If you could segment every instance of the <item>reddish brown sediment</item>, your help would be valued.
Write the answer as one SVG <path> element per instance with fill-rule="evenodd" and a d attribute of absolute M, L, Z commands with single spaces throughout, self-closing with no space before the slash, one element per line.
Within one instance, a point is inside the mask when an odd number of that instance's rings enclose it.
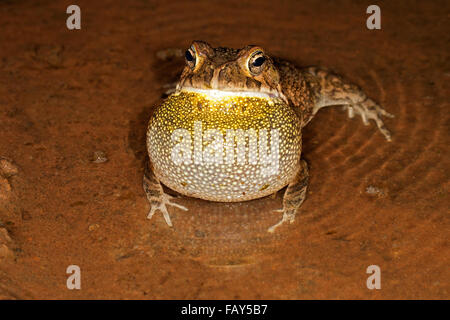
<path fill-rule="evenodd" d="M 239 1 L 224 3 L 173 1 L 165 3 L 98 1 L 76 1 L 82 12 L 82 30 L 70 31 L 65 27 L 65 6 L 54 2 L 4 2 L 0 3 L 0 159 L 6 158 L 15 167 L 0 174 L 0 226 L 5 231 L 1 245 L 7 257 L 0 261 L 0 298 L 86 299 L 93 298 L 177 299 L 328 298 L 382 299 L 449 298 L 449 132 L 449 63 L 448 2 L 382 2 L 382 30 L 369 31 L 366 27 L 366 6 L 348 1 L 325 2 L 313 1 L 246 4 Z M 161 214 L 147 221 L 149 206 L 142 188 L 146 125 L 153 107 L 160 103 L 167 84 L 175 81 L 184 63 L 174 58 L 161 63 L 156 52 L 169 48 L 185 48 L 195 39 L 205 40 L 215 46 L 241 47 L 256 43 L 270 53 L 303 65 L 319 65 L 333 69 L 362 87 L 368 95 L 397 117 L 385 120 L 394 140 L 388 144 L 373 123 L 365 127 L 358 117 L 351 120 L 339 107 L 322 109 L 303 131 L 303 155 L 309 164 L 310 182 L 307 197 L 293 224 L 280 227 L 273 235 L 265 230 L 281 218 L 272 210 L 281 208 L 281 195 L 239 203 L 217 203 L 183 197 L 173 200 L 190 209 L 186 212 L 170 207 L 174 228 L 167 227 Z M 82 274 L 82 290 L 66 289 L 66 267 L 79 264 Z M 382 290 L 367 290 L 367 266 L 380 265 Z"/>

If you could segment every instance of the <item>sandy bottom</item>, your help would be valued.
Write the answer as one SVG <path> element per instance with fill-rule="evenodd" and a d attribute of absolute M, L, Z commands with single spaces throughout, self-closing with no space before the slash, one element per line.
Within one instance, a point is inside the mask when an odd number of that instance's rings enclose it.
<path fill-rule="evenodd" d="M 449 298 L 449 122 L 450 42 L 446 1 L 392 1 L 381 4 L 382 30 L 371 31 L 366 28 L 366 6 L 347 1 L 283 1 L 247 4 L 237 0 L 231 3 L 204 1 L 198 4 L 190 1 L 159 3 L 135 0 L 121 6 L 117 1 L 80 1 L 83 29 L 70 32 L 65 26 L 67 2 L 1 1 L 0 11 L 0 298 L 11 299 L 57 298 L 212 299 L 272 299 L 327 298 L 338 299 Z M 241 47 L 247 44 L 260 44 L 269 52 L 300 64 L 328 66 L 363 87 L 369 95 L 397 117 L 385 120 L 394 140 L 388 144 L 373 124 L 366 126 L 357 118 L 349 120 L 340 108 L 322 109 L 304 131 L 304 157 L 310 165 L 310 185 L 307 198 L 294 224 L 283 226 L 272 236 L 265 229 L 278 221 L 282 195 L 240 203 L 215 203 L 181 196 L 175 201 L 189 208 L 188 213 L 172 207 L 173 228 L 168 228 L 161 215 L 147 221 L 148 204 L 141 185 L 145 155 L 145 129 L 151 109 L 160 102 L 166 85 L 176 80 L 184 61 L 158 61 L 156 52 L 169 48 L 186 48 L 193 39 L 207 40 L 214 45 Z M 66 289 L 66 267 L 77 264 L 81 269 L 81 290 Z M 366 289 L 366 267 L 377 264 L 381 269 L 381 290 Z"/>

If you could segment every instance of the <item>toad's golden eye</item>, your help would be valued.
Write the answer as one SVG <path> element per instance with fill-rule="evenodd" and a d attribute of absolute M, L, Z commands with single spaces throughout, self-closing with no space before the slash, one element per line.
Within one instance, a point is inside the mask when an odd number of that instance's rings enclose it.
<path fill-rule="evenodd" d="M 192 47 L 187 50 L 186 49 L 185 56 L 186 62 L 191 69 L 194 69 L 196 65 L 196 61 L 197 62 L 195 50 L 194 51 L 193 47 Z"/>
<path fill-rule="evenodd" d="M 258 75 L 263 70 L 264 66 L 265 63 L 267 59 L 262 51 L 255 51 L 250 57 L 248 61 L 248 68 L 251 74 L 256 75 Z"/>

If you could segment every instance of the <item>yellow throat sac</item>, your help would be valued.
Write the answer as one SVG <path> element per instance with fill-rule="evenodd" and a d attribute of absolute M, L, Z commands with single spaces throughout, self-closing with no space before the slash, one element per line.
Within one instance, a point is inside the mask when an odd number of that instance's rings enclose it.
<path fill-rule="evenodd" d="M 147 134 L 147 149 L 156 176 L 164 184 L 182 194 L 207 200 L 228 202 L 249 200 L 266 196 L 284 187 L 297 172 L 301 151 L 301 124 L 294 111 L 280 99 L 242 93 L 214 91 L 196 92 L 181 91 L 168 97 L 163 104 L 156 109 L 149 123 Z"/>

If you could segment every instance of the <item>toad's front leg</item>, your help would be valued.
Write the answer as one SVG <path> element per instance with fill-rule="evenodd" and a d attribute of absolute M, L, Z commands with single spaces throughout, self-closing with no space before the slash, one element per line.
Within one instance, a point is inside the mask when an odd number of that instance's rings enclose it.
<path fill-rule="evenodd" d="M 276 210 L 276 212 L 282 212 L 283 214 L 282 219 L 276 224 L 272 226 L 267 230 L 270 232 L 274 232 L 276 228 L 283 224 L 285 222 L 289 221 L 290 223 L 294 222 L 297 209 L 301 206 L 305 198 L 309 179 L 308 167 L 306 162 L 304 160 L 300 160 L 300 167 L 299 171 L 293 180 L 289 184 L 283 198 L 283 209 Z"/>
<path fill-rule="evenodd" d="M 166 222 L 172 228 L 172 223 L 166 205 L 174 206 L 186 211 L 188 210 L 187 208 L 178 204 L 172 202 L 169 200 L 173 197 L 165 193 L 161 184 L 157 178 L 154 174 L 150 164 L 147 160 L 147 162 L 144 173 L 143 182 L 143 187 L 147 197 L 148 201 L 150 202 L 151 208 L 147 218 L 150 220 L 158 209 L 162 212 Z"/>

